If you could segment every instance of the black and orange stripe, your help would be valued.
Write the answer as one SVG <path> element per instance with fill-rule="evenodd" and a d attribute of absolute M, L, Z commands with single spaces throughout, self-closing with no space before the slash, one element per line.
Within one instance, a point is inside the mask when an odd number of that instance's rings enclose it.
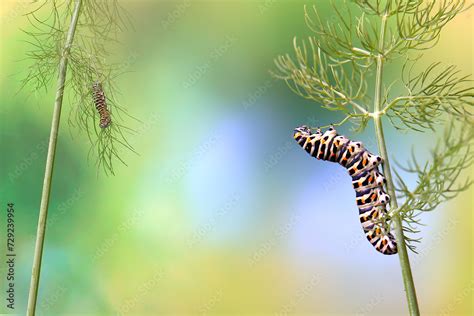
<path fill-rule="evenodd" d="M 394 237 L 390 232 L 389 224 L 383 222 L 386 218 L 387 211 L 386 207 L 390 200 L 389 195 L 385 193 L 384 188 L 386 181 L 382 173 L 378 170 L 378 166 L 382 163 L 382 158 L 369 152 L 360 142 L 354 142 L 341 135 L 337 134 L 336 130 L 332 127 L 323 133 L 319 129 L 314 133 L 306 125 L 295 129 L 294 138 L 310 155 L 318 159 L 336 162 L 345 167 L 348 171 L 352 178 L 352 184 L 356 192 L 356 203 L 359 209 L 359 218 L 367 238 L 372 245 L 380 252 L 387 255 L 397 254 L 397 245 Z"/>

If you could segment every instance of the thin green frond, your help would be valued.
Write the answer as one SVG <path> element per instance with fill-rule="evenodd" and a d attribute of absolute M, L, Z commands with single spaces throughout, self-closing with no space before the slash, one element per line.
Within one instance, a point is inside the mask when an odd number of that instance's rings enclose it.
<path fill-rule="evenodd" d="M 97 1 L 84 1 L 78 22 L 75 41 L 69 51 L 69 71 L 66 83 L 66 96 L 70 103 L 69 122 L 71 128 L 76 128 L 81 132 L 85 132 L 94 151 L 98 166 L 103 167 L 104 172 L 114 174 L 113 160 L 124 161 L 119 157 L 122 150 L 133 150 L 126 138 L 128 128 L 124 123 L 128 115 L 125 109 L 117 105 L 116 96 L 118 90 L 115 84 L 115 79 L 126 70 L 121 62 L 110 63 L 112 53 L 119 41 L 119 34 L 131 26 L 130 19 L 125 10 L 121 8 L 117 0 Z M 30 88 L 35 92 L 41 89 L 48 90 L 51 86 L 52 80 L 57 75 L 58 65 L 62 52 L 61 46 L 64 41 L 67 29 L 67 23 L 70 19 L 72 12 L 72 2 L 67 0 L 57 0 L 53 1 L 44 1 L 30 12 L 27 16 L 32 29 L 24 32 L 29 36 L 32 50 L 27 53 L 26 60 L 31 62 L 21 88 Z M 93 103 L 92 84 L 97 81 L 101 82 L 108 100 L 107 105 L 112 117 L 112 125 L 105 130 L 97 128 L 97 123 L 98 114 Z"/>
<path fill-rule="evenodd" d="M 396 127 L 401 128 L 405 127 L 411 129 L 420 131 L 424 129 L 435 129 L 446 114 L 457 117 L 460 119 L 472 119 L 474 104 L 474 87 L 471 80 L 468 76 L 461 75 L 459 70 L 454 66 L 442 67 L 440 63 L 434 63 L 425 70 L 418 74 L 413 75 L 413 66 L 410 67 L 405 65 L 403 73 L 403 79 L 406 90 L 406 95 L 397 97 L 390 101 L 383 110 L 388 116 Z"/>
<path fill-rule="evenodd" d="M 310 38 L 307 43 L 303 41 L 300 46 L 294 39 L 295 60 L 288 55 L 279 57 L 274 61 L 277 67 L 277 71 L 273 73 L 275 77 L 285 80 L 290 88 L 296 93 L 308 99 L 311 99 L 320 103 L 328 110 L 341 111 L 347 114 L 368 113 L 365 104 L 367 90 L 366 69 L 361 69 L 351 61 L 341 62 L 331 57 L 328 57 L 318 46 L 314 39 Z"/>
<path fill-rule="evenodd" d="M 398 48 L 400 53 L 402 53 L 407 50 L 425 50 L 431 48 L 438 42 L 441 32 L 445 25 L 460 13 L 466 9 L 466 0 L 452 1 L 447 1 L 432 0 L 428 1 L 415 1 L 408 9 L 399 11 L 396 15 L 397 25 L 399 40 L 394 47 Z"/>
<path fill-rule="evenodd" d="M 325 53 L 341 60 L 347 60 L 358 61 L 365 65 L 370 58 L 373 62 L 374 55 L 371 53 L 374 49 L 375 37 L 373 22 L 370 18 L 364 16 L 360 17 L 355 17 L 350 8 L 346 3 L 342 7 L 339 2 L 331 2 L 333 13 L 334 11 L 333 19 L 329 21 L 323 21 L 315 5 L 311 9 L 305 8 L 305 20 L 308 27 L 316 34 L 318 47 Z"/>
<path fill-rule="evenodd" d="M 417 184 L 415 188 L 411 189 L 405 183 L 400 175 L 396 173 L 397 194 L 398 198 L 405 202 L 393 213 L 399 213 L 403 219 L 405 224 L 410 228 L 420 224 L 418 218 L 422 212 L 428 212 L 434 210 L 442 203 L 454 198 L 460 193 L 464 191 L 470 186 L 472 182 L 469 178 L 461 179 L 464 171 L 471 167 L 474 161 L 474 126 L 467 122 L 459 127 L 459 122 L 452 121 L 446 128 L 445 134 L 431 153 L 431 158 L 428 162 L 421 164 L 413 153 L 412 158 L 405 167 L 399 164 L 400 170 L 417 175 Z"/>

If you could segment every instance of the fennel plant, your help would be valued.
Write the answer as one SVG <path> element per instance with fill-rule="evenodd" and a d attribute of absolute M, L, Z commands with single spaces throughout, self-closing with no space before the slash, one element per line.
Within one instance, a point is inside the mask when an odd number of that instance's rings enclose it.
<path fill-rule="evenodd" d="M 273 75 L 284 80 L 293 92 L 321 104 L 323 108 L 342 114 L 342 120 L 336 126 L 351 122 L 354 126 L 354 131 L 361 131 L 366 128 L 369 121 L 373 121 L 380 156 L 384 159 L 383 167 L 387 192 L 391 197 L 389 217 L 397 240 L 400 265 L 410 315 L 420 315 L 408 253 L 408 249 L 416 252 L 415 244 L 421 241 L 414 236 L 419 230 L 420 214 L 434 209 L 443 202 L 455 197 L 472 183 L 468 180 L 462 183 L 459 179 L 463 170 L 470 167 L 473 161 L 472 149 L 474 134 L 472 110 L 474 103 L 474 88 L 468 76 L 464 75 L 454 66 L 444 66 L 440 63 L 433 63 L 417 74 L 417 67 L 424 51 L 436 45 L 445 25 L 469 7 L 465 1 L 409 0 L 343 0 L 332 2 L 333 18 L 326 22 L 316 8 L 305 8 L 305 21 L 314 35 L 303 41 L 294 40 L 294 57 L 288 54 L 278 57 Z M 400 172 L 392 167 L 384 134 L 384 125 L 388 123 L 400 130 L 413 130 L 421 132 L 434 132 L 444 125 L 447 131 L 439 139 L 438 144 L 432 151 L 431 160 L 425 163 L 418 162 L 415 153 L 407 166 L 399 166 L 400 170 L 416 174 L 418 181 L 413 189 L 406 184 Z M 386 65 L 392 62 L 403 63 L 397 78 L 390 80 L 384 70 Z"/>

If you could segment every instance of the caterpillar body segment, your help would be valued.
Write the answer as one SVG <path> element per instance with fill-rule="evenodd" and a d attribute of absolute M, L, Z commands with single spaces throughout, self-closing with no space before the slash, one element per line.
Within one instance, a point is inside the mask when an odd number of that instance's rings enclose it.
<path fill-rule="evenodd" d="M 359 218 L 366 237 L 375 249 L 385 255 L 397 254 L 397 246 L 395 238 L 390 232 L 390 226 L 386 224 L 387 205 L 390 201 L 390 197 L 384 190 L 384 186 L 386 182 L 385 178 L 378 168 L 383 161 L 380 156 L 372 154 L 365 148 L 361 142 L 355 142 L 342 135 L 338 135 L 335 129 L 331 127 L 324 133 L 319 129 L 314 133 L 307 126 L 302 126 L 295 129 L 294 134 L 294 138 L 301 147 L 313 157 L 319 160 L 324 160 L 338 163 L 347 169 L 349 174 L 352 178 L 352 184 L 356 194 L 356 201 L 359 211 Z"/>
<path fill-rule="evenodd" d="M 385 177 L 376 169 L 373 169 L 369 172 L 357 175 L 352 177 L 353 181 L 352 182 L 353 187 L 356 191 L 356 192 L 375 187 L 381 187 L 385 185 L 386 183 Z"/>

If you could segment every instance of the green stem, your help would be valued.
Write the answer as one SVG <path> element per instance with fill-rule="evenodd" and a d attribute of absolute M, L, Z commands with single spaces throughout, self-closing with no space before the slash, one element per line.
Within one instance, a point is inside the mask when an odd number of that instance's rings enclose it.
<path fill-rule="evenodd" d="M 398 205 L 388 155 L 380 112 L 382 105 L 382 85 L 384 61 L 384 45 L 387 22 L 388 15 L 382 15 L 381 30 L 379 40 L 379 53 L 377 57 L 377 62 L 374 105 L 374 116 L 373 114 L 376 135 L 380 154 L 384 161 L 383 166 L 384 175 L 387 181 L 386 187 L 391 199 L 390 205 L 392 209 L 397 209 Z M 419 315 L 419 310 L 413 278 L 402 224 L 402 219 L 398 213 L 391 218 L 393 219 L 399 257 L 402 274 L 410 315 Z"/>
<path fill-rule="evenodd" d="M 72 15 L 70 24 L 65 44 L 63 49 L 59 67 L 57 88 L 48 148 L 45 172 L 39 215 L 32 271 L 28 302 L 27 313 L 28 316 L 35 316 L 42 257 L 46 226 L 52 179 L 58 135 L 60 119 L 67 69 L 69 53 L 73 42 L 81 6 L 81 0 L 76 0 Z"/>

